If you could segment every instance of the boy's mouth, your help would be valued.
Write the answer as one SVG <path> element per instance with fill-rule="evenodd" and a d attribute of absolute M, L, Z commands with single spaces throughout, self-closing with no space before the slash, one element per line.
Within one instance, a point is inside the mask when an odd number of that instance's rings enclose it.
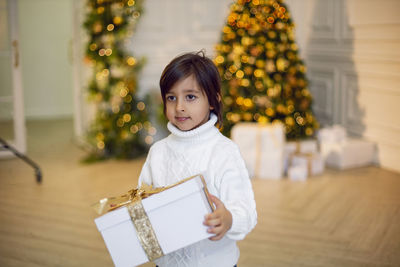
<path fill-rule="evenodd" d="M 190 118 L 188 117 L 175 117 L 177 121 L 182 122 L 187 120 L 188 119 Z"/>

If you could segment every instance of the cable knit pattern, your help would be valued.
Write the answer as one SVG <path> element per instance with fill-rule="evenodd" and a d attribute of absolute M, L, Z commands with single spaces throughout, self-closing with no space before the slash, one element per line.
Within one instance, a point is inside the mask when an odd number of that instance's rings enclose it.
<path fill-rule="evenodd" d="M 139 184 L 145 182 L 156 187 L 160 187 L 175 183 L 187 177 L 201 173 L 205 177 L 209 192 L 218 197 L 232 214 L 232 227 L 222 239 L 218 241 L 203 240 L 194 244 L 169 254 L 155 261 L 158 266 L 184 266 L 231 267 L 235 265 L 239 257 L 239 251 L 236 245 L 236 240 L 242 240 L 256 225 L 257 217 L 254 196 L 247 170 L 238 148 L 231 140 L 222 135 L 215 126 L 217 118 L 212 112 L 209 121 L 197 128 L 190 131 L 181 131 L 169 122 L 167 126 L 171 134 L 167 137 L 155 143 L 150 150 L 139 178 Z M 184 213 L 181 218 L 184 220 Z"/>

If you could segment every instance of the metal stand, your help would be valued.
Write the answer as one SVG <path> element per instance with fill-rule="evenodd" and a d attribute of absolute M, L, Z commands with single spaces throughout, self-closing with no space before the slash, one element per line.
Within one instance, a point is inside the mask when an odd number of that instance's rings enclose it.
<path fill-rule="evenodd" d="M 29 158 L 23 154 L 18 151 L 7 143 L 7 142 L 0 138 L 0 142 L 3 146 L 5 148 L 13 152 L 13 154 L 21 159 L 34 168 L 35 172 L 36 179 L 37 183 L 41 183 L 42 179 L 42 173 L 40 167 L 34 162 Z"/>

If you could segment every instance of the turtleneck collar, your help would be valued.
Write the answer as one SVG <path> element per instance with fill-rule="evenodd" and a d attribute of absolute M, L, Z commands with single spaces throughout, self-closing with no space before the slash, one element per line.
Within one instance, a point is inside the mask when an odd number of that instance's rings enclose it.
<path fill-rule="evenodd" d="M 212 112 L 211 111 L 209 120 L 207 122 L 196 128 L 188 131 L 183 131 L 178 128 L 175 126 L 170 122 L 168 122 L 167 127 L 171 134 L 169 137 L 174 140 L 177 141 L 185 142 L 194 143 L 200 142 L 209 138 L 213 136 L 220 131 L 214 126 L 217 121 L 218 120 L 216 115 Z"/>

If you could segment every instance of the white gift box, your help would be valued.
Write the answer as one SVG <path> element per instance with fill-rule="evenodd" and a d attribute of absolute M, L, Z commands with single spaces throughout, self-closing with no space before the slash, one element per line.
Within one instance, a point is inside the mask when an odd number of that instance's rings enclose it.
<path fill-rule="evenodd" d="M 288 170 L 288 176 L 290 180 L 295 181 L 305 181 L 307 178 L 307 174 L 308 172 L 307 167 L 304 163 L 303 165 L 291 166 Z"/>
<path fill-rule="evenodd" d="M 319 130 L 317 134 L 318 141 L 321 142 L 334 142 L 332 143 L 344 142 L 347 138 L 347 134 L 346 130 L 343 126 L 339 125 L 334 125 L 330 127 L 325 127 Z"/>
<path fill-rule="evenodd" d="M 319 153 L 303 154 L 299 153 L 291 156 L 290 164 L 291 168 L 293 166 L 303 166 L 306 168 L 307 172 L 307 176 L 311 176 L 318 175 L 323 173 L 325 167 L 325 163 L 323 158 L 321 154 Z"/>
<path fill-rule="evenodd" d="M 308 139 L 310 140 L 306 140 L 292 141 L 286 142 L 284 150 L 284 170 L 285 174 L 288 170 L 289 166 L 289 160 L 291 156 L 295 153 L 317 153 L 318 151 L 318 145 L 317 140 L 313 139 Z"/>
<path fill-rule="evenodd" d="M 318 152 L 318 145 L 317 140 L 313 139 L 308 139 L 310 140 L 306 140 L 292 141 L 286 142 L 285 147 L 285 152 L 291 154 L 296 152 L 299 153 L 314 153 Z"/>
<path fill-rule="evenodd" d="M 373 163 L 376 156 L 376 147 L 374 143 L 366 140 L 353 138 L 347 138 L 345 141 L 337 143 L 327 142 L 321 142 L 320 145 L 321 152 L 324 157 L 327 166 L 339 169 L 347 169 L 357 167 L 365 166 L 369 165 Z"/>
<path fill-rule="evenodd" d="M 200 176 L 197 176 L 181 184 L 151 196 L 142 200 L 142 204 L 153 229 L 156 237 L 164 255 L 212 236 L 213 235 L 207 232 L 207 228 L 203 223 L 205 215 L 212 212 L 211 205 L 207 197 L 206 189 Z M 114 263 L 117 267 L 130 266 L 136 266 L 149 261 L 148 257 L 141 245 L 136 229 L 132 221 L 128 208 L 125 206 L 110 212 L 94 220 L 98 229 L 101 233 Z"/>
<path fill-rule="evenodd" d="M 284 127 L 281 123 L 277 123 L 264 125 L 256 123 L 238 123 L 232 128 L 231 135 L 232 139 L 239 147 L 242 156 L 246 164 L 250 177 L 255 177 L 265 179 L 277 179 L 282 178 L 283 172 L 284 147 L 285 141 Z"/>

